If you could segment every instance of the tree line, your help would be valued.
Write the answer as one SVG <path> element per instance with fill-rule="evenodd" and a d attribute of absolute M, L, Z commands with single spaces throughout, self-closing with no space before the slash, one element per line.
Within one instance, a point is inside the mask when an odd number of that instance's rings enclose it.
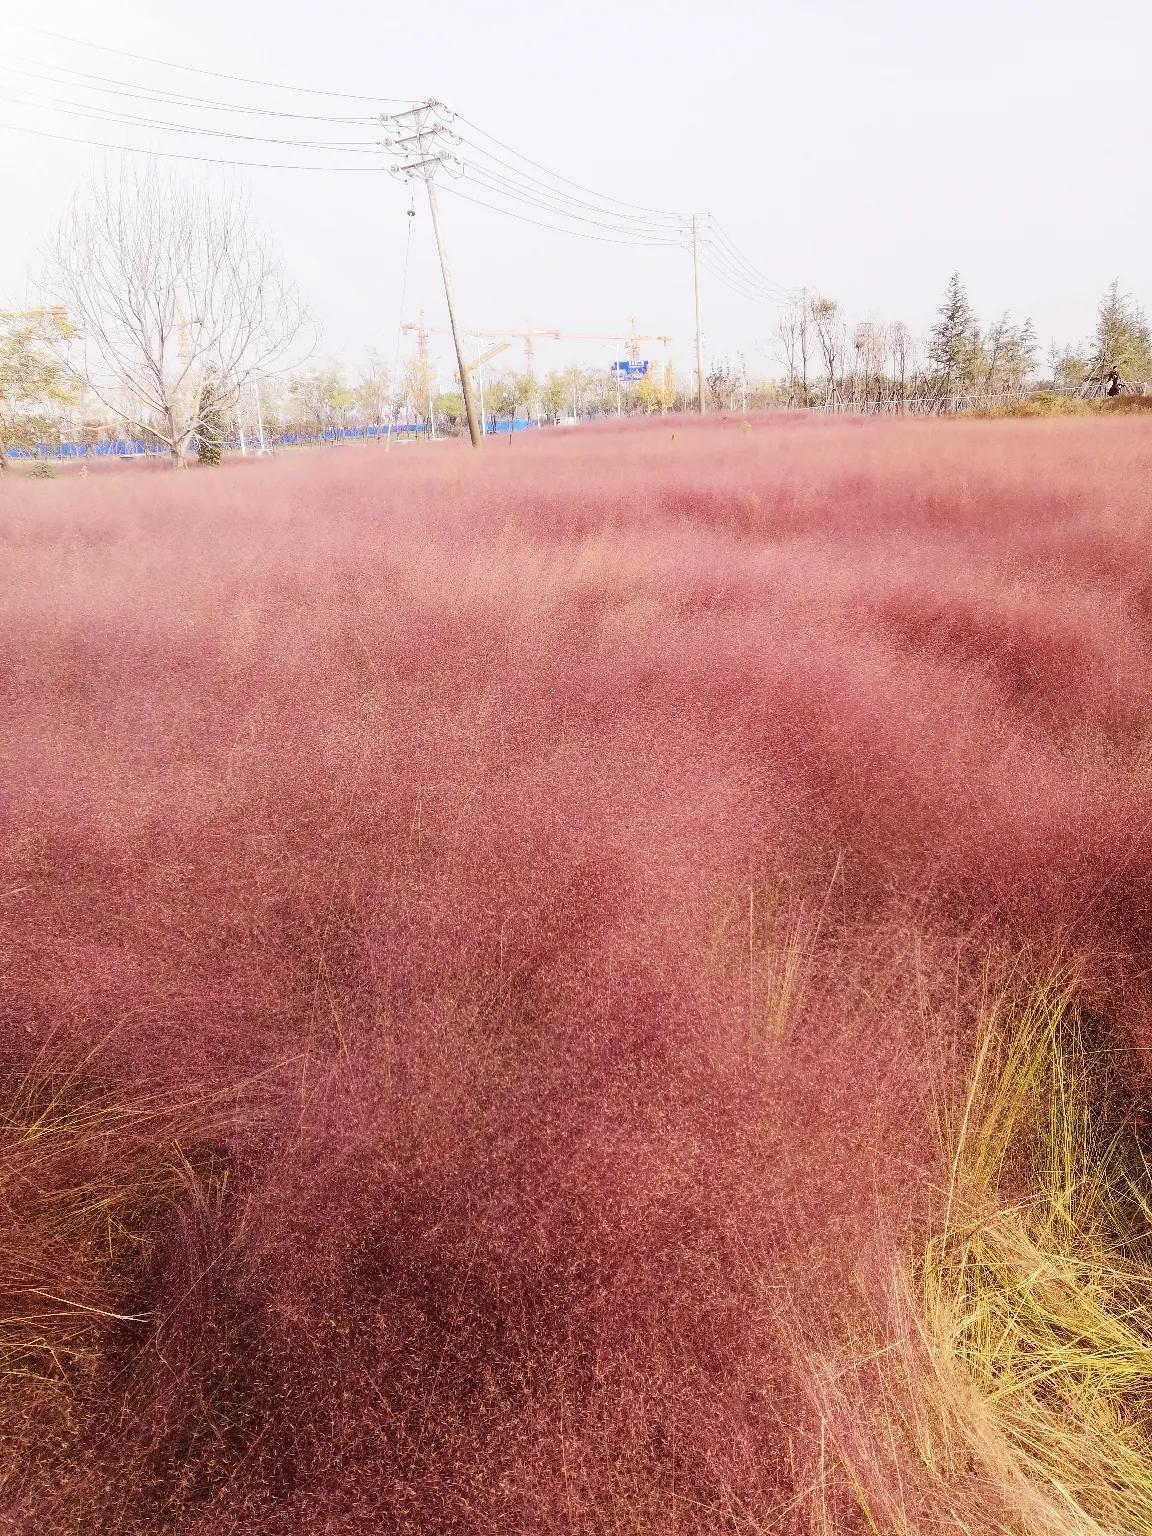
<path fill-rule="evenodd" d="M 316 336 L 303 304 L 240 197 L 173 180 L 151 170 L 103 177 L 75 200 L 58 226 L 44 274 L 44 287 L 56 308 L 0 316 L 0 470 L 10 449 L 50 440 L 68 425 L 88 437 L 112 428 L 143 437 L 183 467 L 193 446 L 204 464 L 216 463 L 234 434 L 293 431 L 322 438 L 351 426 L 381 430 L 391 425 L 459 431 L 465 412 L 458 388 L 441 389 L 429 362 L 416 358 L 394 373 L 375 354 L 351 383 L 337 363 L 308 364 Z M 713 360 L 705 382 L 712 409 L 812 408 L 870 410 L 948 410 L 1015 397 L 1042 385 L 1070 394 L 1143 393 L 1152 388 L 1152 334 L 1142 308 L 1113 281 L 1100 302 L 1094 333 L 1080 346 L 1053 347 L 1042 364 L 1034 326 L 1006 314 L 981 322 L 957 273 L 950 281 L 929 334 L 917 339 L 905 323 L 870 320 L 850 327 L 840 304 L 825 295 L 803 294 L 783 310 L 774 339 L 782 374 L 750 379 L 745 361 Z M 547 422 L 694 408 L 692 382 L 655 363 L 646 378 L 622 386 L 607 370 L 572 367 L 537 376 L 511 371 L 484 375 L 484 411 L 490 421 L 526 416 Z"/>
<path fill-rule="evenodd" d="M 786 371 L 781 381 L 787 405 L 798 407 L 820 405 L 829 408 L 950 410 L 981 400 L 993 403 L 1042 387 L 1087 398 L 1112 393 L 1143 393 L 1152 388 L 1152 332 L 1142 308 L 1113 281 L 1100 301 L 1094 334 L 1081 345 L 1053 347 L 1044 362 L 1032 320 L 1017 321 L 1006 312 L 987 324 L 980 321 L 958 273 L 951 277 L 929 335 L 918 342 L 904 323 L 867 321 L 850 328 L 838 302 L 823 296 L 806 294 L 788 304 L 777 327 L 777 345 Z"/>

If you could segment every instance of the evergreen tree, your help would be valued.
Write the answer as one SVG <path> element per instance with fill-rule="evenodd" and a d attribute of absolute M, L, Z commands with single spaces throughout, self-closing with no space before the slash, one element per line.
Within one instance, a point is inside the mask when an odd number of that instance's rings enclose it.
<path fill-rule="evenodd" d="M 1037 341 L 1031 320 L 1027 320 L 1021 325 L 1014 324 L 1006 313 L 1002 318 L 990 327 L 982 343 L 983 364 L 982 373 L 983 386 L 993 393 L 1009 393 L 1023 390 L 1034 370 Z"/>
<path fill-rule="evenodd" d="M 224 419 L 215 385 L 214 375 L 209 374 L 206 378 L 202 390 L 197 433 L 197 455 L 200 465 L 208 467 L 218 467 L 222 461 L 225 434 Z"/>
<path fill-rule="evenodd" d="M 1053 345 L 1050 355 L 1050 366 L 1052 373 L 1053 382 L 1058 389 L 1074 392 L 1079 391 L 1091 374 L 1093 366 L 1091 358 L 1082 349 L 1066 345 L 1061 347 Z"/>
<path fill-rule="evenodd" d="M 1114 280 L 1101 301 L 1092 350 L 1090 380 L 1096 387 L 1104 387 L 1113 372 L 1117 373 L 1124 387 L 1131 389 L 1152 380 L 1152 332 L 1143 310 L 1129 296 L 1120 294 L 1118 281 Z"/>
<path fill-rule="evenodd" d="M 976 382 L 980 353 L 979 326 L 958 273 L 953 273 L 930 338 L 929 357 L 936 370 L 940 382 L 948 391 L 971 386 Z"/>
<path fill-rule="evenodd" d="M 1039 344 L 1034 323 L 1029 316 L 1017 333 L 1016 342 L 1016 355 L 1021 367 L 1021 384 L 1034 375 Z"/>

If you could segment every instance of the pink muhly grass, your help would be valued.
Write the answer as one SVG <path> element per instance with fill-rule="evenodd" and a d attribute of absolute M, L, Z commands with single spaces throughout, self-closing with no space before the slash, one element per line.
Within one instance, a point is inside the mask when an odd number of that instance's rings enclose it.
<path fill-rule="evenodd" d="M 580 430 L 484 452 L 342 450 L 175 478 L 118 474 L 0 487 L 3 834 L 3 1242 L 6 1302 L 0 1353 L 19 1384 L 1 1410 L 0 1509 L 12 1531 L 150 1533 L 736 1532 L 867 1529 L 868 1451 L 848 1423 L 881 1398 L 867 1337 L 883 1349 L 892 1261 L 921 1239 L 946 1175 L 936 1127 L 940 1099 L 960 1086 L 986 990 L 1073 963 L 1087 1001 L 1123 1046 L 1148 1059 L 1149 814 L 1151 441 L 1141 421 L 868 424 L 784 418 Z M 903 1496 L 921 1534 L 952 1527 L 912 1470 Z M 68 1089 L 37 1132 L 35 1108 L 64 1075 Z M 45 1291 L 69 1316 L 31 1323 Z"/>

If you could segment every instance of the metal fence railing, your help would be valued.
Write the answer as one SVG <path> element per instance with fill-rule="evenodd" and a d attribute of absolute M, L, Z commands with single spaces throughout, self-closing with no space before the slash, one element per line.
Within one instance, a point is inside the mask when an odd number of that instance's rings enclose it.
<path fill-rule="evenodd" d="M 1042 394 L 1084 399 L 1083 390 L 1047 386 L 1003 392 L 944 393 L 928 391 L 869 398 L 845 388 L 806 407 L 812 413 L 892 416 L 956 414 L 1007 411 Z M 223 448 L 230 453 L 274 452 L 283 448 L 335 445 L 351 442 L 408 442 L 428 439 L 431 435 L 426 422 L 311 428 L 299 425 L 280 430 L 265 431 L 263 444 L 254 432 L 243 439 L 235 432 L 224 439 Z M 75 440 L 61 437 L 60 441 L 8 448 L 8 457 L 14 460 L 137 459 L 167 456 L 168 446 L 146 437 Z M 489 418 L 484 423 L 486 433 L 496 435 L 516 433 L 540 427 L 540 420 Z M 790 405 L 781 402 L 779 409 L 806 409 L 802 404 Z M 457 436 L 440 425 L 437 436 Z M 195 454 L 195 440 L 190 451 Z"/>
<path fill-rule="evenodd" d="M 1070 400 L 1101 400 L 1102 392 L 1088 393 L 1083 386 L 1073 388 L 1049 384 L 1003 392 L 973 391 L 942 392 L 938 390 L 869 398 L 846 389 L 812 404 L 809 409 L 828 414 L 930 415 L 1004 411 L 1044 396 L 1057 396 Z M 1128 393 L 1143 394 L 1144 390 L 1134 389 Z"/>
<path fill-rule="evenodd" d="M 335 445 L 354 442 L 414 441 L 428 439 L 431 435 L 425 422 L 317 428 L 296 427 L 280 431 L 265 431 L 263 443 L 255 433 L 242 439 L 234 432 L 223 440 L 224 451 L 235 453 L 255 453 L 293 447 Z M 65 439 L 26 446 L 9 446 L 8 457 L 14 460 L 137 459 L 167 456 L 169 448 L 153 439 L 137 437 L 133 438 L 105 438 L 89 441 Z M 505 434 L 533 429 L 540 424 L 535 420 L 490 418 L 484 425 L 488 434 Z M 437 436 L 450 435 L 440 426 Z M 190 452 L 196 453 L 194 441 Z"/>

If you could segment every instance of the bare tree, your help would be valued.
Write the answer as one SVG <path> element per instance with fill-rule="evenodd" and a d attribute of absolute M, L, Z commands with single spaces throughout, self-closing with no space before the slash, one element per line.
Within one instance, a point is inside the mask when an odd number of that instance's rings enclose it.
<path fill-rule="evenodd" d="M 782 357 L 787 369 L 788 406 L 792 407 L 798 403 L 802 339 L 807 327 L 807 304 L 794 299 L 783 310 L 779 319 L 777 331 Z"/>
<path fill-rule="evenodd" d="M 840 396 L 839 381 L 842 375 L 845 349 L 844 328 L 839 306 L 836 301 L 817 295 L 809 298 L 808 311 L 823 361 L 827 378 L 825 400 L 826 405 L 836 404 Z"/>
<path fill-rule="evenodd" d="M 71 364 L 101 401 L 130 423 L 165 443 L 177 468 L 184 467 L 187 449 L 203 423 L 205 411 L 232 411 L 247 380 L 282 364 L 308 324 L 301 303 L 263 238 L 252 226 L 244 197 L 232 191 L 216 192 L 168 178 L 152 168 L 106 175 L 75 199 L 59 227 L 49 256 L 47 283 L 67 306 L 79 336 L 81 358 Z"/>
<path fill-rule="evenodd" d="M 369 350 L 366 366 L 361 371 L 359 379 L 353 390 L 354 399 L 360 413 L 362 424 L 367 428 L 373 425 L 382 433 L 384 423 L 390 420 L 394 407 L 394 392 L 390 367 L 374 350 Z"/>
<path fill-rule="evenodd" d="M 812 313 L 807 293 L 800 297 L 794 298 L 784 309 L 779 320 L 777 334 L 787 371 L 788 405 L 808 407 L 811 402 L 808 377 L 808 367 Z"/>
<path fill-rule="evenodd" d="M 733 408 L 735 394 L 738 387 L 738 380 L 727 358 L 715 361 L 705 379 L 711 400 L 713 410 L 720 411 L 729 410 Z"/>
<path fill-rule="evenodd" d="M 867 408 L 873 401 L 873 391 L 875 391 L 875 405 L 878 410 L 883 401 L 886 382 L 884 371 L 886 344 L 886 328 L 879 322 L 869 319 L 857 324 L 852 337 L 854 360 L 852 379 L 852 400 L 855 408 Z"/>
<path fill-rule="evenodd" d="M 904 409 L 907 393 L 907 381 L 912 361 L 912 338 L 908 326 L 903 321 L 895 321 L 888 329 L 888 343 L 890 351 L 892 380 L 900 410 Z"/>

